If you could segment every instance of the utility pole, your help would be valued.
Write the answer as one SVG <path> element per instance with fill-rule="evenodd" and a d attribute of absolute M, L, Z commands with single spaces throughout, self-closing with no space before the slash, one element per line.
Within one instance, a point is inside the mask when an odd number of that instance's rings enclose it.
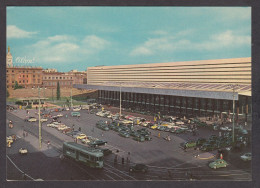
<path fill-rule="evenodd" d="M 233 97 L 233 109 L 232 124 L 232 143 L 235 143 L 235 89 L 238 89 L 239 87 L 239 85 L 237 84 L 235 85 L 229 85 L 231 89 L 232 87 Z"/>
<path fill-rule="evenodd" d="M 42 148 L 42 144 L 41 129 L 41 121 L 40 106 L 41 106 L 40 103 L 40 88 L 38 85 L 38 94 L 39 100 L 38 105 L 39 103 L 38 107 L 39 105 L 38 109 L 39 121 L 39 148 L 41 149 Z"/>
<path fill-rule="evenodd" d="M 72 100 L 72 87 L 71 90 L 71 107 L 73 107 Z"/>
<path fill-rule="evenodd" d="M 120 85 L 120 113 L 119 114 L 121 119 L 121 96 L 122 98 L 121 93 L 121 82 Z"/>

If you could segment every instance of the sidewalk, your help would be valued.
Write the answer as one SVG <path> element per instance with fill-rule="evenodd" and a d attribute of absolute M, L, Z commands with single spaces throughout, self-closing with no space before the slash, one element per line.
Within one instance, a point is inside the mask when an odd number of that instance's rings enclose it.
<path fill-rule="evenodd" d="M 48 157 L 59 157 L 60 155 L 60 154 L 55 148 L 50 145 L 48 149 L 47 142 L 46 144 L 44 140 L 41 145 L 41 150 L 39 147 L 39 140 L 36 136 L 29 133 L 28 132 L 28 136 L 23 137 L 23 132 L 24 131 L 20 130 L 17 135 L 22 138 L 32 146 L 36 152 L 41 152 Z M 30 151 L 27 152 L 29 152 L 30 154 Z M 32 151 L 33 152 L 32 150 L 31 153 Z"/>

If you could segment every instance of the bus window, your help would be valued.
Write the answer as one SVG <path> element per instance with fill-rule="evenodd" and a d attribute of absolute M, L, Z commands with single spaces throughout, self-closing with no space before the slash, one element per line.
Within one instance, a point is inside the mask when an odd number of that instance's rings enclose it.
<path fill-rule="evenodd" d="M 75 150 L 68 148 L 66 148 L 66 153 L 68 154 L 72 154 L 70 153 L 75 154 Z"/>
<path fill-rule="evenodd" d="M 84 159 L 89 159 L 89 156 L 85 154 L 81 153 L 79 153 L 81 157 L 86 158 Z"/>
<path fill-rule="evenodd" d="M 95 161 L 95 157 L 94 156 L 90 156 L 90 160 L 93 161 Z"/>

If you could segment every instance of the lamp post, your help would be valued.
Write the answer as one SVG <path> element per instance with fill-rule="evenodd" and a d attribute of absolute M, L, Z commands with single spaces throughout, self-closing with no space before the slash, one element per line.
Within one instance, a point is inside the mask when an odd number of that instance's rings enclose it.
<path fill-rule="evenodd" d="M 121 96 L 122 98 L 121 93 L 121 82 L 120 85 L 120 111 L 119 114 L 121 118 Z"/>
<path fill-rule="evenodd" d="M 41 106 L 40 103 L 40 89 L 41 89 L 38 85 L 38 105 L 39 103 L 38 108 L 38 113 L 39 121 L 38 119 L 39 123 L 39 147 L 41 150 L 42 146 L 42 142 L 41 129 L 41 121 L 40 106 Z"/>
<path fill-rule="evenodd" d="M 235 90 L 239 88 L 239 85 L 237 84 L 235 85 L 230 85 L 228 86 L 232 89 L 233 95 L 232 93 L 233 99 L 233 109 L 232 124 L 232 141 L 234 144 L 235 140 L 235 119 L 234 121 L 235 113 Z"/>

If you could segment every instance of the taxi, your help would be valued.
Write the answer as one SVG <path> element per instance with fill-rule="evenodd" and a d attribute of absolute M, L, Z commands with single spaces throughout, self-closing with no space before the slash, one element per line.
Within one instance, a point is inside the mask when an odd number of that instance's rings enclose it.
<path fill-rule="evenodd" d="M 153 129 L 157 129 L 158 126 L 156 125 L 154 125 L 149 128 Z"/>
<path fill-rule="evenodd" d="M 219 159 L 215 160 L 216 161 L 210 163 L 209 166 L 211 168 L 215 169 L 225 167 L 227 167 L 228 163 L 224 160 L 222 159 Z"/>
<path fill-rule="evenodd" d="M 81 140 L 82 139 L 86 139 L 87 136 L 84 134 L 79 134 L 76 138 Z"/>

